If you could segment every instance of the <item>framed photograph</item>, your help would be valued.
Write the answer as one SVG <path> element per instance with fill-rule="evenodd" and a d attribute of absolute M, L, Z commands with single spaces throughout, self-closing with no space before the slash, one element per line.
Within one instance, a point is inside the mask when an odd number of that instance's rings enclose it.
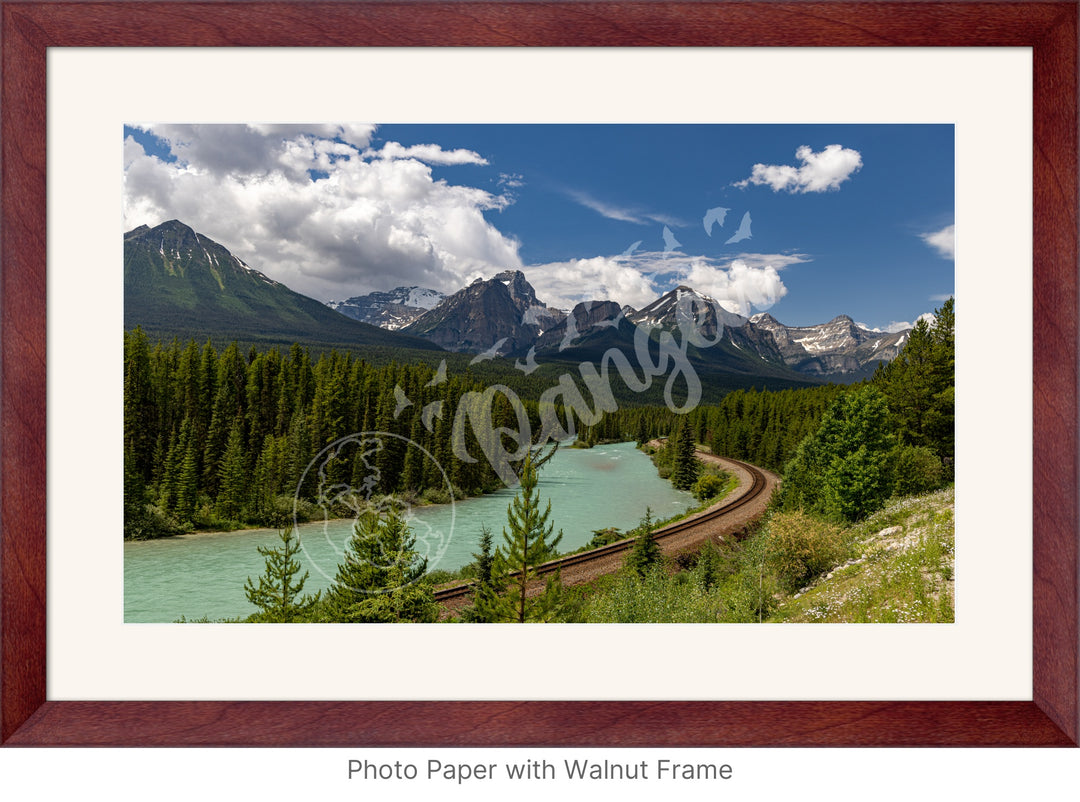
<path fill-rule="evenodd" d="M 1076 441 L 1077 3 L 346 3 L 343 4 L 3 3 L 2 529 L 0 533 L 0 742 L 13 745 L 471 746 L 1077 745 L 1078 571 Z M 476 362 L 499 357 L 527 377 L 540 362 L 564 348 L 586 278 L 618 285 L 631 302 L 601 329 L 616 333 L 623 317 L 659 326 L 664 291 L 681 304 L 687 283 L 705 284 L 737 326 L 783 326 L 762 313 L 787 290 L 774 267 L 758 267 L 750 211 L 727 208 L 756 195 L 754 226 L 802 226 L 795 246 L 768 251 L 781 270 L 813 259 L 795 248 L 825 223 L 785 199 L 816 193 L 835 199 L 830 224 L 853 242 L 852 254 L 888 249 L 857 294 L 910 293 L 948 305 L 961 294 L 956 437 L 956 593 L 947 561 L 948 604 L 934 596 L 944 624 L 892 626 L 906 618 L 896 610 L 872 624 L 552 624 L 544 627 L 174 624 L 178 609 L 128 580 L 112 534 L 131 519 L 118 501 L 131 468 L 120 400 L 125 375 L 115 323 L 176 332 L 151 292 L 134 303 L 117 264 L 165 265 L 181 240 L 197 242 L 220 285 L 220 260 L 234 260 L 254 284 L 274 285 L 251 254 L 268 254 L 307 203 L 354 220 L 382 189 L 349 196 L 336 174 L 347 161 L 386 173 L 381 188 L 465 193 L 487 250 L 435 288 L 449 296 L 469 270 L 515 259 L 533 207 L 585 256 L 601 252 L 567 208 L 616 224 L 650 226 L 656 243 L 620 242 L 612 259 L 561 263 L 565 253 L 529 254 L 551 269 L 480 275 L 472 288 L 526 302 L 529 329 L 453 343 L 423 325 L 427 296 L 385 306 L 378 314 L 416 314 L 404 327 Z M 184 517 L 261 519 L 283 505 L 280 498 L 229 500 L 228 450 L 245 435 L 215 425 L 198 435 L 188 421 L 151 434 L 140 479 L 155 487 L 156 527 Z M 347 484 L 369 486 L 365 442 L 334 444 L 311 495 L 292 497 L 292 521 Z M 410 449 L 437 428 L 439 360 L 395 390 L 393 417 L 414 405 Z M 588 177 L 613 139 L 640 176 L 619 175 L 655 200 L 654 206 L 616 206 Z M 260 215 L 261 244 L 206 231 L 229 213 L 198 178 L 236 184 Z M 213 509 L 183 500 L 184 447 L 204 438 L 220 444 Z M 726 127 L 723 147 L 746 163 L 716 188 L 686 180 L 716 130 Z M 294 276 L 302 292 L 328 300 L 336 232 L 306 228 L 326 247 Z M 956 260 L 955 287 L 929 288 L 893 243 Z M 237 165 L 265 157 L 327 195 L 289 194 Z M 907 193 L 949 200 L 934 218 L 890 220 L 884 202 Z M 692 257 L 675 236 L 739 247 L 744 283 L 735 289 L 731 263 Z M 870 351 L 901 346 L 911 324 L 854 322 Z M 506 211 L 537 174 L 558 203 Z M 178 182 L 194 221 L 158 223 Z M 273 436 L 261 461 L 233 470 L 238 487 L 273 464 Z M 669 217 L 660 190 L 695 196 L 691 212 Z M 468 446 L 499 474 L 497 451 L 478 429 Z M 444 170 L 487 170 L 485 188 L 457 186 Z M 632 678 L 678 672 L 677 691 L 640 687 Z M 787 162 L 751 155 L 770 139 L 791 141 Z M 373 250 L 364 253 L 396 282 L 421 285 Z M 840 187 L 854 175 L 879 192 L 860 201 Z M 387 474 L 425 469 L 402 452 L 402 463 L 378 463 Z M 514 680 L 513 665 L 530 654 L 530 687 Z M 243 314 L 235 303 L 217 317 L 237 330 Z M 821 332 L 785 328 L 784 337 L 804 343 Z M 123 199 L 124 255 L 112 201 Z M 199 594 L 198 580 L 174 589 L 179 600 Z M 269 138 L 304 151 L 261 152 Z M 507 237 L 483 220 L 505 213 Z M 729 361 L 754 342 L 732 339 Z M 371 409 L 371 420 L 391 420 L 391 408 Z M 224 603 L 208 620 L 237 615 Z"/>

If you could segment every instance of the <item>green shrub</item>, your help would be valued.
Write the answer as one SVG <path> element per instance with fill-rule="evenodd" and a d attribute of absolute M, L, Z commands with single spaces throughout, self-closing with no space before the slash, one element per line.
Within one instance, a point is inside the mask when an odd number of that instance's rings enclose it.
<path fill-rule="evenodd" d="M 429 504 L 446 504 L 451 503 L 452 499 L 449 492 L 445 488 L 439 487 L 429 487 L 422 494 L 422 501 Z"/>
<path fill-rule="evenodd" d="M 728 481 L 728 474 L 725 472 L 718 473 L 710 471 L 702 474 L 692 486 L 691 491 L 698 500 L 703 503 L 715 497 L 724 491 Z"/>
<path fill-rule="evenodd" d="M 125 521 L 125 538 L 135 540 L 144 540 L 175 536 L 186 531 L 183 525 L 157 505 L 147 504 L 143 509 L 143 514 L 134 520 Z"/>
<path fill-rule="evenodd" d="M 895 451 L 893 473 L 894 478 L 893 493 L 898 496 L 916 495 L 933 490 L 940 486 L 943 478 L 943 465 L 933 451 L 923 446 L 902 446 Z"/>
<path fill-rule="evenodd" d="M 843 545 L 840 528 L 798 511 L 789 513 L 778 513 L 770 520 L 768 532 L 768 564 L 775 574 L 782 589 L 790 593 L 796 591 L 837 564 L 843 556 Z"/>
<path fill-rule="evenodd" d="M 578 620 L 593 623 L 655 623 L 716 622 L 725 620 L 724 603 L 718 593 L 703 591 L 697 583 L 688 583 L 684 575 L 669 576 L 661 565 L 657 564 L 642 578 L 632 571 L 620 572 L 604 590 L 593 595 L 583 603 Z"/>
<path fill-rule="evenodd" d="M 608 527 L 607 528 L 598 530 L 593 530 L 593 536 L 588 543 L 582 550 L 589 550 L 599 548 L 619 541 L 626 537 L 617 527 Z"/>

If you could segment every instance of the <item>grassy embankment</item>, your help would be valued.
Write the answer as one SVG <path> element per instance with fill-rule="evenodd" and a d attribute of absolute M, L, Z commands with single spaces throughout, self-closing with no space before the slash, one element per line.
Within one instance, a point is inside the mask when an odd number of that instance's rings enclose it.
<path fill-rule="evenodd" d="M 571 589 L 574 599 L 567 620 L 585 622 L 824 622 L 936 623 L 953 621 L 953 492 L 951 488 L 922 496 L 898 499 L 863 522 L 842 528 L 799 513 L 772 513 L 746 541 L 706 547 L 686 571 L 669 561 L 655 568 L 644 580 L 627 571 L 605 577 L 585 590 Z"/>

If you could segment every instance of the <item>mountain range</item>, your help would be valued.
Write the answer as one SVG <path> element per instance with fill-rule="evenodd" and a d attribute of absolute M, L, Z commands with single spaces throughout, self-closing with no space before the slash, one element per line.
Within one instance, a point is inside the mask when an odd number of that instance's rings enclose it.
<path fill-rule="evenodd" d="M 331 347 L 442 350 L 478 355 L 472 362 L 507 356 L 528 372 L 533 364 L 596 361 L 612 347 L 632 355 L 639 329 L 648 330 L 653 349 L 660 331 L 692 332 L 686 352 L 698 371 L 730 375 L 746 382 L 758 377 L 797 383 L 856 380 L 870 374 L 879 362 L 893 360 L 906 340 L 907 331 L 890 333 L 868 330 L 844 314 L 817 326 L 788 327 L 764 312 L 749 318 L 728 311 L 720 303 L 686 286 L 679 286 L 638 310 L 611 300 L 583 302 L 568 311 L 545 305 L 520 270 L 506 270 L 488 279 L 479 279 L 449 295 L 414 285 L 324 304 L 295 292 L 243 262 L 224 247 L 175 219 L 152 228 L 144 225 L 124 234 L 124 325 L 164 337 L 231 340 L 278 345 L 296 343 Z"/>
<path fill-rule="evenodd" d="M 426 312 L 432 309 L 444 299 L 445 295 L 440 292 L 415 286 L 397 288 L 388 292 L 376 292 L 339 301 L 332 300 L 327 302 L 327 306 L 353 319 L 393 331 L 408 325 Z"/>
<path fill-rule="evenodd" d="M 907 330 L 891 333 L 869 330 L 844 314 L 818 326 L 786 326 L 765 312 L 748 318 L 729 311 L 714 299 L 681 285 L 639 310 L 608 300 L 581 303 L 567 311 L 545 306 L 520 271 L 504 271 L 489 280 L 479 280 L 423 310 L 417 309 L 400 331 L 426 339 L 448 350 L 499 356 L 549 355 L 563 360 L 597 354 L 611 347 L 632 348 L 634 327 L 672 331 L 679 329 L 695 331 L 694 353 L 700 361 L 735 372 L 761 372 L 764 366 L 794 371 L 803 375 L 833 380 L 856 380 L 872 373 L 878 362 L 893 360 L 907 338 Z M 386 300 L 426 291 L 425 298 L 434 299 L 439 293 L 414 287 L 404 287 L 349 299 L 354 308 L 370 308 Z"/>

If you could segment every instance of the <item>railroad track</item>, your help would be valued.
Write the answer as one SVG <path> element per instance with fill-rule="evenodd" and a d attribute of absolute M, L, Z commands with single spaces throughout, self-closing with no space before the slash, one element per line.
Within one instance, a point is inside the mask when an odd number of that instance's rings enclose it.
<path fill-rule="evenodd" d="M 728 462 L 735 463 L 747 471 L 753 479 L 750 489 L 737 498 L 700 513 L 691 518 L 671 524 L 653 532 L 653 540 L 661 544 L 666 540 L 720 518 L 752 502 L 765 492 L 768 485 L 764 473 L 756 466 L 734 459 L 724 458 Z M 540 576 L 553 573 L 567 567 L 586 563 L 629 551 L 633 546 L 635 538 L 631 537 L 608 545 L 587 551 L 567 555 L 547 562 L 537 567 L 536 572 Z M 433 592 L 436 602 L 445 602 L 465 596 L 471 591 L 473 582 Z"/>

